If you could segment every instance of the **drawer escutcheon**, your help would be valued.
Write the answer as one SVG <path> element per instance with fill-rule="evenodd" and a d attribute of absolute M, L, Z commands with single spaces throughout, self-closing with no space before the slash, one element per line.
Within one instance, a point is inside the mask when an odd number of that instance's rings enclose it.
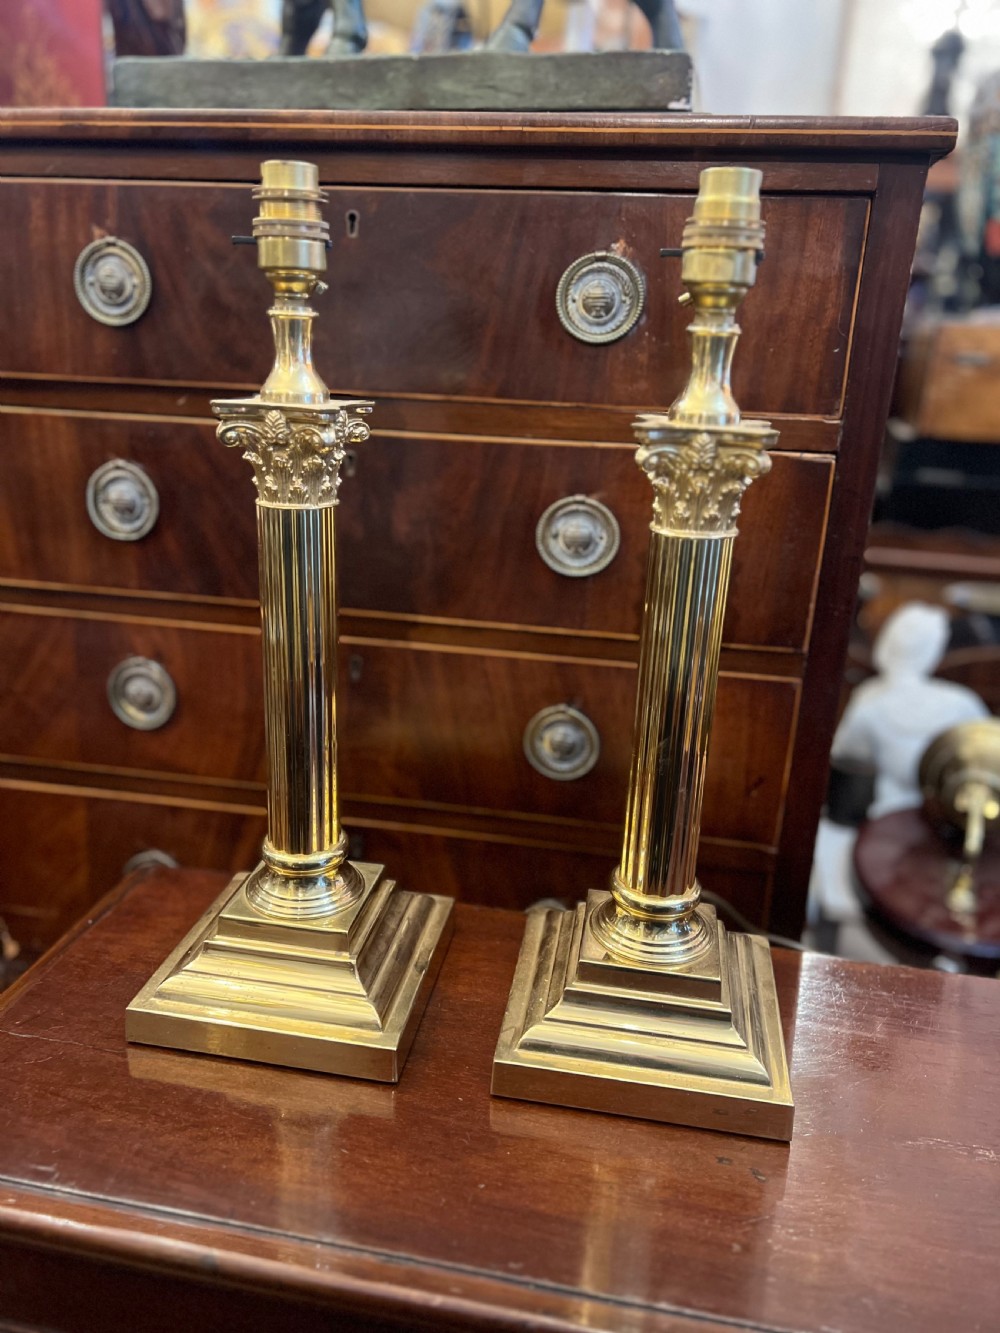
<path fill-rule="evenodd" d="M 578 258 L 564 272 L 557 287 L 556 304 L 559 318 L 566 331 L 579 340 L 591 344 L 605 344 L 622 338 L 635 326 L 642 313 L 645 297 L 645 280 L 639 269 L 630 261 L 610 251 L 597 251 Z"/>
<path fill-rule="evenodd" d="M 584 713 L 568 705 L 555 705 L 541 709 L 527 724 L 523 739 L 524 753 L 530 764 L 540 773 L 553 780 L 568 781 L 583 777 L 593 769 L 600 755 L 600 737 L 595 725 Z"/>
<path fill-rule="evenodd" d="M 572 495 L 556 501 L 543 512 L 536 527 L 536 547 L 544 563 L 555 572 L 568 577 L 588 577 L 600 572 L 610 564 L 618 552 L 621 536 L 619 524 L 613 512 L 601 502 L 585 495 Z"/>
<path fill-rule="evenodd" d="M 109 703 L 116 716 L 129 727 L 142 731 L 155 730 L 165 725 L 173 715 L 177 700 L 175 684 L 167 671 L 160 663 L 142 657 L 134 656 L 125 659 L 116 666 L 108 678 L 107 689 Z"/>
<path fill-rule="evenodd" d="M 125 326 L 138 320 L 148 307 L 152 291 L 151 275 L 145 260 L 135 247 L 115 237 L 104 237 L 90 243 L 79 253 L 74 270 L 74 287 L 78 298 L 85 311 L 98 322 L 115 327 Z"/>
<path fill-rule="evenodd" d="M 126 460 L 112 459 L 94 470 L 88 481 L 86 491 L 86 504 L 89 517 L 97 530 L 110 539 L 121 541 L 136 541 L 146 536 L 156 524 L 159 513 L 159 496 L 154 482 L 142 467 Z"/>

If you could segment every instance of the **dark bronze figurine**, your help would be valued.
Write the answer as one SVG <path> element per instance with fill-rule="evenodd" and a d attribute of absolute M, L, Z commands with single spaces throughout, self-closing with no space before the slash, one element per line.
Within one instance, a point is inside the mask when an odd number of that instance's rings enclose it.
<path fill-rule="evenodd" d="M 358 54 L 365 49 L 368 35 L 362 0 L 283 0 L 281 55 L 303 55 L 327 8 L 332 8 L 333 32 L 326 54 L 331 57 Z M 500 24 L 487 40 L 486 50 L 527 53 L 538 28 L 545 0 L 513 0 Z M 651 26 L 653 48 L 665 50 L 683 50 L 683 41 L 673 0 L 634 0 Z"/>

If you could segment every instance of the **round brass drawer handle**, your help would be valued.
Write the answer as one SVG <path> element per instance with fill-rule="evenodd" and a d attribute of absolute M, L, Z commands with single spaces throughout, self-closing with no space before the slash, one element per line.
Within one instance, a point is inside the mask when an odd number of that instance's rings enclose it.
<path fill-rule="evenodd" d="M 578 779 L 594 769 L 600 754 L 600 736 L 593 722 L 582 712 L 568 705 L 556 705 L 543 708 L 528 723 L 523 736 L 524 753 L 529 763 L 540 773 L 553 780 L 566 781 Z"/>
<path fill-rule="evenodd" d="M 586 577 L 596 574 L 607 567 L 618 552 L 621 536 L 619 524 L 611 510 L 601 502 L 584 495 L 573 495 L 559 500 L 548 507 L 541 516 L 536 527 L 536 547 L 541 558 L 550 569 L 568 577 Z"/>
<path fill-rule="evenodd" d="M 115 237 L 105 237 L 91 242 L 79 253 L 74 270 L 74 287 L 78 298 L 85 311 L 95 320 L 106 325 L 120 327 L 136 322 L 148 307 L 152 291 L 151 275 L 145 260 L 135 247 Z"/>
<path fill-rule="evenodd" d="M 562 275 L 556 291 L 556 311 L 565 330 L 580 341 L 592 344 L 604 344 L 623 338 L 635 325 L 641 316 L 645 299 L 645 280 L 639 269 L 630 261 L 610 251 L 598 251 L 583 256 L 573 262 Z"/>
<path fill-rule="evenodd" d="M 165 725 L 173 715 L 176 705 L 176 691 L 173 680 L 163 666 L 151 659 L 136 656 L 125 659 L 116 666 L 109 676 L 107 684 L 108 699 L 115 714 L 123 723 L 137 730 L 155 730 Z"/>
<path fill-rule="evenodd" d="M 179 866 L 179 862 L 168 853 L 156 848 L 151 848 L 139 852 L 128 859 L 122 868 L 120 877 L 124 878 L 133 872 L 150 870 L 160 867 L 176 870 Z"/>
<path fill-rule="evenodd" d="M 89 478 L 86 490 L 86 503 L 89 516 L 96 529 L 109 539 L 121 541 L 136 541 L 146 536 L 156 524 L 159 513 L 159 496 L 155 485 L 149 475 L 141 466 L 123 459 L 113 459 L 99 466 Z"/>

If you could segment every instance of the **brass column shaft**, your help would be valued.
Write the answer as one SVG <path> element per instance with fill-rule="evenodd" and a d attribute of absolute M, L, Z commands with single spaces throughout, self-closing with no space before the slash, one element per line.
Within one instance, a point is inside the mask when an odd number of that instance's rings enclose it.
<path fill-rule="evenodd" d="M 650 542 L 632 757 L 621 860 L 617 878 L 628 892 L 631 910 L 642 913 L 641 898 L 660 899 L 688 894 L 694 885 L 707 754 L 713 718 L 725 604 L 731 567 L 733 534 L 717 536 L 682 535 L 653 528 Z"/>
<path fill-rule="evenodd" d="M 269 506 L 257 503 L 268 779 L 268 859 L 326 855 L 331 863 L 343 858 L 339 820 L 336 762 L 336 687 L 335 508 L 331 505 L 313 509 Z"/>

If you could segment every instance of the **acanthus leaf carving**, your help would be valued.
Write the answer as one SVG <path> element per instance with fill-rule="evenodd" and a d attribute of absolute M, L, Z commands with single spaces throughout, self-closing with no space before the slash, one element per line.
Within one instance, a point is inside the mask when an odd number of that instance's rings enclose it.
<path fill-rule="evenodd" d="M 300 414 L 287 412 L 277 407 L 266 407 L 260 416 L 241 416 L 224 418 L 217 429 L 218 438 L 228 447 L 243 448 L 243 458 L 251 464 L 260 503 L 280 506 L 313 507 L 336 504 L 341 480 L 340 471 L 348 446 L 359 443 L 368 438 L 369 430 L 364 422 L 341 408 L 331 419 L 303 420 Z"/>
<path fill-rule="evenodd" d="M 649 477 L 654 489 L 654 512 L 653 527 L 656 531 L 721 535 L 735 532 L 743 494 L 752 481 L 768 472 L 772 464 L 765 450 L 748 445 L 720 442 L 707 430 L 677 442 L 657 442 L 642 446 L 637 453 L 637 462 Z"/>

